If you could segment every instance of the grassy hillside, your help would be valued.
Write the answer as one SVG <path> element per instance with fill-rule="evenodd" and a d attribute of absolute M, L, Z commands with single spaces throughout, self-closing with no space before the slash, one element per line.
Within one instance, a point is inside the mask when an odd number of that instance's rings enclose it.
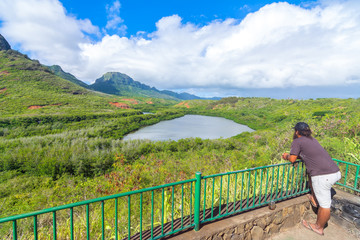
<path fill-rule="evenodd" d="M 166 105 L 175 103 L 159 99 L 139 98 L 130 100 L 117 96 L 91 91 L 76 84 L 54 75 L 48 68 L 42 65 L 37 61 L 31 60 L 22 54 L 12 50 L 0 51 L 0 117 L 16 116 L 29 116 L 43 114 L 70 114 L 75 113 L 77 114 L 84 113 L 121 112 L 124 105 L 116 107 L 116 104 L 110 103 L 124 103 L 130 108 L 143 108 L 153 107 L 147 105 Z"/>
<path fill-rule="evenodd" d="M 85 83 L 77 79 L 76 77 L 69 73 L 63 71 L 61 67 L 57 65 L 51 65 L 53 66 L 49 66 L 49 69 L 56 75 L 60 77 L 76 84 L 80 86 L 85 88 L 89 88 L 89 86 Z"/>
<path fill-rule="evenodd" d="M 0 51 L 0 203 L 0 217 L 7 216 L 121 192 L 193 178 L 196 171 L 201 171 L 205 175 L 282 162 L 281 154 L 289 150 L 292 138 L 294 124 L 299 121 L 308 122 L 313 131 L 314 135 L 333 157 L 360 164 L 360 99 L 332 99 L 300 100 L 289 99 L 279 100 L 267 98 L 242 98 L 232 97 L 219 100 L 192 100 L 180 102 L 155 98 L 127 98 L 91 91 L 67 80 L 56 76 L 46 67 L 15 51 Z M 197 138 L 184 139 L 176 141 L 153 142 L 144 140 L 122 141 L 124 135 L 141 127 L 190 113 L 224 117 L 249 126 L 257 131 L 250 133 L 243 133 L 228 139 L 205 140 Z M 0 236 L 11 236 L 4 229 L 0 229 Z M 142 111 L 150 111 L 156 114 L 142 114 Z M 58 226 L 64 229 L 68 226 Z"/>

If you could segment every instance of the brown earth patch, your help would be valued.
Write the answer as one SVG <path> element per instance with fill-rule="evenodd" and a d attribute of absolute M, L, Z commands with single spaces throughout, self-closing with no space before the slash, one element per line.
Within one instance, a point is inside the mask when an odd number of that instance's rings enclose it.
<path fill-rule="evenodd" d="M 37 109 L 45 107 L 46 106 L 34 105 L 33 106 L 29 106 L 28 109 Z"/>
<path fill-rule="evenodd" d="M 133 104 L 138 104 L 137 100 L 133 99 L 122 99 L 123 101 L 127 101 L 132 103 Z"/>
<path fill-rule="evenodd" d="M 7 71 L 2 71 L 1 70 L 0 75 L 9 75 L 9 72 Z"/>
<path fill-rule="evenodd" d="M 218 106 L 220 105 L 215 105 L 212 109 L 214 110 L 220 107 Z"/>
<path fill-rule="evenodd" d="M 28 107 L 28 109 L 37 109 L 42 108 L 48 106 L 59 106 L 63 104 L 59 103 L 57 104 L 43 105 L 33 105 Z"/>
<path fill-rule="evenodd" d="M 130 106 L 124 103 L 114 102 L 109 102 L 109 104 L 113 105 L 113 106 L 124 109 L 130 109 Z"/>
<path fill-rule="evenodd" d="M 190 108 L 189 104 L 186 102 L 179 102 L 181 103 L 177 104 L 177 106 L 182 106 L 183 104 L 186 108 Z"/>

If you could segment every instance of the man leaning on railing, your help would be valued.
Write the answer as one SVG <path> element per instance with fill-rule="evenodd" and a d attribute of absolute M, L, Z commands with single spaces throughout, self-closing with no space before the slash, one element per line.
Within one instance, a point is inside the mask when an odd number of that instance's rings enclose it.
<path fill-rule="evenodd" d="M 302 223 L 306 228 L 311 230 L 320 235 L 324 235 L 324 226 L 330 218 L 331 194 L 331 186 L 341 179 L 341 174 L 339 168 L 326 151 L 319 143 L 316 139 L 311 136 L 311 130 L 307 123 L 300 122 L 295 125 L 294 130 L 293 141 L 291 147 L 290 154 L 287 153 L 283 153 L 282 158 L 293 163 L 299 158 L 302 159 L 305 164 L 308 173 L 310 177 L 309 181 L 312 194 L 308 195 L 311 204 L 315 207 L 319 206 L 316 223 L 310 223 L 302 219 Z"/>

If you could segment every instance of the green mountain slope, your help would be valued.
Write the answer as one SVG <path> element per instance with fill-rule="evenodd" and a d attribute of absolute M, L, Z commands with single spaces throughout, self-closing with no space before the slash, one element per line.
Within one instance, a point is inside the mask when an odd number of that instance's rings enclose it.
<path fill-rule="evenodd" d="M 71 74 L 63 71 L 63 69 L 58 65 L 51 65 L 53 66 L 49 66 L 49 68 L 55 75 L 67 80 L 85 88 L 89 88 L 89 86 L 85 83 L 82 81 L 81 81 Z"/>
<path fill-rule="evenodd" d="M 104 74 L 101 78 L 97 79 L 94 84 L 90 85 L 92 89 L 102 92 L 112 94 L 123 96 L 134 97 L 148 97 L 168 99 L 177 100 L 177 98 L 160 92 L 160 91 L 155 88 L 151 88 L 150 86 L 146 85 L 134 80 L 125 74 L 120 73 L 116 72 L 109 72 Z"/>
<path fill-rule="evenodd" d="M 89 87 L 97 91 L 116 95 L 132 97 L 147 97 L 167 99 L 176 100 L 183 100 L 206 99 L 187 93 L 177 93 L 172 91 L 166 90 L 159 90 L 154 87 L 149 86 L 133 80 L 132 78 L 125 74 L 117 72 L 108 72 L 100 78 L 96 80 L 94 84 Z M 212 98 L 217 100 L 220 98 Z"/>
<path fill-rule="evenodd" d="M 93 113 L 97 114 L 124 111 L 121 107 L 132 108 L 136 105 L 125 101 L 121 97 L 92 91 L 55 75 L 48 67 L 41 65 L 38 61 L 29 59 L 27 56 L 12 50 L 2 50 L 0 53 L 0 114 L 1 118 L 12 116 L 26 116 L 56 114 L 73 114 L 71 113 L 82 114 Z M 146 105 L 147 99 L 137 99 L 136 107 L 141 109 L 141 105 Z M 125 103 L 120 106 L 112 103 Z M 157 104 L 157 100 L 152 100 L 153 104 Z"/>

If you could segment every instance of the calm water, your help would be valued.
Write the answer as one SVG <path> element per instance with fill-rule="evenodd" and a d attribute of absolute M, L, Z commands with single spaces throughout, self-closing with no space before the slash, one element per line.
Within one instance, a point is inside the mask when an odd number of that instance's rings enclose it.
<path fill-rule="evenodd" d="M 171 120 L 160 122 L 151 126 L 144 127 L 137 131 L 129 134 L 124 137 L 124 140 L 141 139 L 147 139 L 156 141 L 169 140 L 177 140 L 185 138 L 194 138 L 198 137 L 203 139 L 207 139 L 228 138 L 246 131 L 249 132 L 255 131 L 248 127 L 227 119 L 219 117 L 213 117 L 197 115 L 185 115 L 185 116 Z"/>

